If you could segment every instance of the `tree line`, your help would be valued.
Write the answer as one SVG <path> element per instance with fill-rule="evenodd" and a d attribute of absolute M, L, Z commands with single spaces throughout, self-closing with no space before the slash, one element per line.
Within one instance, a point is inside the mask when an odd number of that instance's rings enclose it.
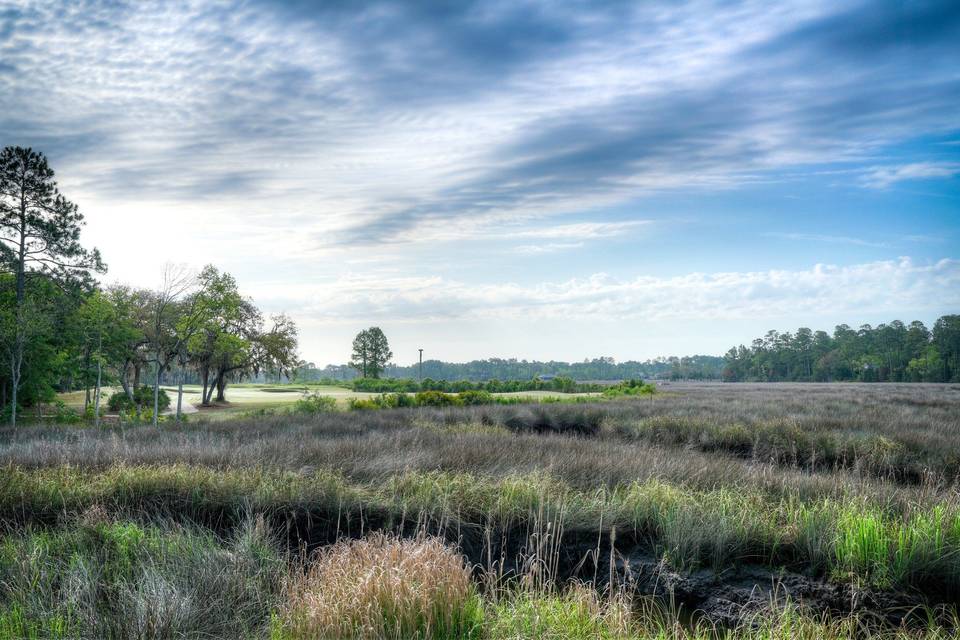
<path fill-rule="evenodd" d="M 722 377 L 726 381 L 849 381 L 880 382 L 960 382 L 960 315 L 945 315 L 938 319 L 930 330 L 919 320 L 907 325 L 898 320 L 873 327 L 867 323 L 856 330 L 844 324 L 836 327 L 832 335 L 802 327 L 794 333 L 771 330 L 765 336 L 755 339 L 750 346 L 741 345 L 730 349 L 726 354 Z"/>
<path fill-rule="evenodd" d="M 83 248 L 79 238 L 85 220 L 76 206 L 61 194 L 45 156 L 28 148 L 6 147 L 0 154 L 0 349 L 6 364 L 0 371 L 0 407 L 12 425 L 16 425 L 19 412 L 54 401 L 57 391 L 84 390 L 84 407 L 98 424 L 101 416 L 101 391 L 106 385 L 119 384 L 132 403 L 145 395 L 137 392 L 148 380 L 152 390 L 152 422 L 158 423 L 161 381 L 172 375 L 178 384 L 176 419 L 181 418 L 183 382 L 191 374 L 202 382 L 202 403 L 224 401 L 228 382 L 264 371 L 289 374 L 298 367 L 296 326 L 290 318 L 280 314 L 267 319 L 251 300 L 242 295 L 234 278 L 211 265 L 194 274 L 181 267 L 169 266 L 163 270 L 161 286 L 152 290 L 119 285 L 102 287 L 94 277 L 107 271 L 98 250 Z"/>
<path fill-rule="evenodd" d="M 685 357 L 664 357 L 642 361 L 618 361 L 609 357 L 589 359 L 581 362 L 547 361 L 493 358 L 459 363 L 431 359 L 423 361 L 422 378 L 427 379 L 453 381 L 527 380 L 546 375 L 569 378 L 578 381 L 612 381 L 632 379 L 689 380 L 720 379 L 725 362 L 723 356 L 696 355 Z M 347 381 L 363 377 L 362 373 L 351 364 L 319 366 L 306 362 L 296 373 L 296 379 L 304 381 L 334 380 Z M 406 366 L 387 362 L 379 375 L 391 378 L 419 379 L 421 374 L 418 364 Z"/>

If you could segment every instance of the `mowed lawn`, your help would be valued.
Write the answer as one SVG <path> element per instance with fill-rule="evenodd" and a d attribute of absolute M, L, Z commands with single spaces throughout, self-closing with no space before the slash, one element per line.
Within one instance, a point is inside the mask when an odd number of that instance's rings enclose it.
<path fill-rule="evenodd" d="M 204 414 L 213 417 L 226 417 L 251 410 L 278 408 L 293 404 L 306 393 L 334 397 L 342 408 L 346 408 L 350 399 L 368 399 L 380 394 L 368 392 L 356 392 L 343 387 L 323 385 L 269 384 L 240 383 L 228 385 L 225 392 L 227 403 L 216 403 L 209 407 L 201 406 L 202 387 L 198 385 L 184 385 L 183 403 L 187 412 Z M 496 396 L 529 398 L 537 400 L 555 397 L 588 396 L 600 394 L 566 394 L 550 391 L 528 391 L 496 394 Z M 67 406 L 79 411 L 83 410 L 85 394 L 82 390 L 57 395 Z M 171 411 L 175 408 L 177 388 L 175 386 L 163 385 L 171 400 Z M 104 387 L 103 395 L 104 412 L 107 397 L 120 390 L 120 387 Z"/>

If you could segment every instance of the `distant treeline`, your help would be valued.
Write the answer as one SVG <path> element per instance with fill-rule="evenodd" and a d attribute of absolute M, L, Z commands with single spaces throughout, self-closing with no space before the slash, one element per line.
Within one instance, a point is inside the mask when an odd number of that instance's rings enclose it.
<path fill-rule="evenodd" d="M 719 379 L 725 363 L 724 357 L 696 355 L 687 357 L 666 357 L 643 361 L 616 362 L 613 358 L 597 358 L 581 362 L 539 361 L 494 358 L 463 363 L 450 363 L 437 360 L 424 360 L 422 368 L 422 379 L 453 381 L 526 380 L 541 376 L 565 377 L 577 381 L 613 381 L 629 379 Z M 310 363 L 297 369 L 295 376 L 298 381 L 317 381 L 326 378 L 342 381 L 360 377 L 356 370 L 347 365 L 329 365 L 321 369 Z M 404 366 L 388 364 L 383 375 L 390 378 L 420 379 L 418 365 Z"/>
<path fill-rule="evenodd" d="M 580 393 L 604 391 L 611 385 L 603 384 L 578 382 L 566 376 L 560 376 L 545 380 L 537 378 L 526 380 L 495 380 L 480 381 L 456 380 L 436 380 L 426 377 L 422 382 L 409 378 L 386 378 L 382 379 L 358 378 L 351 381 L 350 386 L 354 391 L 384 393 L 442 392 L 449 393 L 477 392 L 504 393 L 539 391 L 551 391 L 565 393 Z"/>
<path fill-rule="evenodd" d="M 795 333 L 770 331 L 763 338 L 758 338 L 748 347 L 743 345 L 730 349 L 726 355 L 722 376 L 724 381 L 854 381 L 879 382 L 960 382 L 960 315 L 949 315 L 938 318 L 931 331 L 917 320 L 907 325 L 898 320 L 875 327 L 864 325 L 855 330 L 845 324 L 837 326 L 832 334 L 800 327 Z"/>

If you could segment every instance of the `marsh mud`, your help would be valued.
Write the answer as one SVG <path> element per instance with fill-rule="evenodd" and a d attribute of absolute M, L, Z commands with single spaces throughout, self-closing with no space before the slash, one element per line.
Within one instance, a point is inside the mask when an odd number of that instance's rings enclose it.
<path fill-rule="evenodd" d="M 719 626 L 748 625 L 772 608 L 781 607 L 787 602 L 815 614 L 825 612 L 836 614 L 864 613 L 890 625 L 902 625 L 921 603 L 916 597 L 905 594 L 857 589 L 851 585 L 832 582 L 779 568 L 748 565 L 717 571 L 704 569 L 690 572 L 677 571 L 644 550 L 638 549 L 615 560 L 618 574 L 626 586 L 639 594 L 656 596 L 694 616 Z"/>
<path fill-rule="evenodd" d="M 732 627 L 762 620 L 763 614 L 788 602 L 813 614 L 828 613 L 833 615 L 862 614 L 881 624 L 898 626 L 923 617 L 924 607 L 942 604 L 957 605 L 953 599 L 938 593 L 903 593 L 865 589 L 780 567 L 746 564 L 721 570 L 705 569 L 682 571 L 673 568 L 651 550 L 644 541 L 627 536 L 620 537 L 614 545 L 608 537 L 586 532 L 566 532 L 558 542 L 543 531 L 531 534 L 530 529 L 492 532 L 475 526 L 431 526 L 421 521 L 401 523 L 388 515 L 368 512 L 362 522 L 312 520 L 308 522 L 287 523 L 292 542 L 296 539 L 311 549 L 322 547 L 344 537 L 361 537 L 372 530 L 391 531 L 402 536 L 426 533 L 442 537 L 458 548 L 475 567 L 479 577 L 488 571 L 494 571 L 507 579 L 534 569 L 559 582 L 578 580 L 604 588 L 612 581 L 638 596 L 653 596 L 685 619 L 699 619 L 720 627 Z"/>

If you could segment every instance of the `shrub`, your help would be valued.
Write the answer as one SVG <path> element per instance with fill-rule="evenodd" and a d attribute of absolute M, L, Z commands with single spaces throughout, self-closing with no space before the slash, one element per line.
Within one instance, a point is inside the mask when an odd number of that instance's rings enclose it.
<path fill-rule="evenodd" d="M 274 623 L 273 638 L 378 638 L 479 638 L 482 631 L 482 607 L 471 577 L 471 573 L 462 556 L 436 538 L 406 540 L 376 533 L 366 539 L 342 542 L 321 550 L 307 571 L 293 579 L 288 589 L 287 599 Z"/>
<path fill-rule="evenodd" d="M 477 405 L 495 404 L 495 397 L 488 391 L 481 391 L 471 390 L 459 393 L 459 399 L 461 404 L 470 406 Z"/>
<path fill-rule="evenodd" d="M 612 397 L 650 395 L 656 392 L 656 385 L 645 383 L 642 380 L 630 379 L 611 387 L 607 387 L 603 392 L 603 397 Z"/>
<path fill-rule="evenodd" d="M 375 410 L 381 408 L 379 404 L 375 400 L 367 399 L 352 398 L 348 400 L 348 408 L 351 410 Z"/>
<path fill-rule="evenodd" d="M 72 408 L 66 406 L 62 401 L 58 400 L 55 406 L 55 410 L 54 419 L 57 424 L 76 424 L 82 421 L 82 417 L 78 412 Z"/>
<path fill-rule="evenodd" d="M 330 412 L 336 410 L 336 399 L 329 396 L 325 396 L 315 393 L 311 394 L 306 394 L 296 402 L 293 408 L 293 413 L 306 414 L 312 414 Z"/>
<path fill-rule="evenodd" d="M 421 391 L 416 394 L 415 401 L 417 406 L 426 407 L 442 407 L 457 406 L 462 404 L 458 397 L 454 395 L 445 393 L 438 391 Z"/>
<path fill-rule="evenodd" d="M 108 399 L 107 406 L 111 412 L 118 412 L 122 410 L 130 411 L 138 407 L 153 407 L 153 387 L 146 385 L 141 385 L 134 392 L 132 401 L 124 391 L 120 391 L 113 394 Z M 170 405 L 170 398 L 164 389 L 160 389 L 158 401 L 160 411 L 165 411 Z"/>

